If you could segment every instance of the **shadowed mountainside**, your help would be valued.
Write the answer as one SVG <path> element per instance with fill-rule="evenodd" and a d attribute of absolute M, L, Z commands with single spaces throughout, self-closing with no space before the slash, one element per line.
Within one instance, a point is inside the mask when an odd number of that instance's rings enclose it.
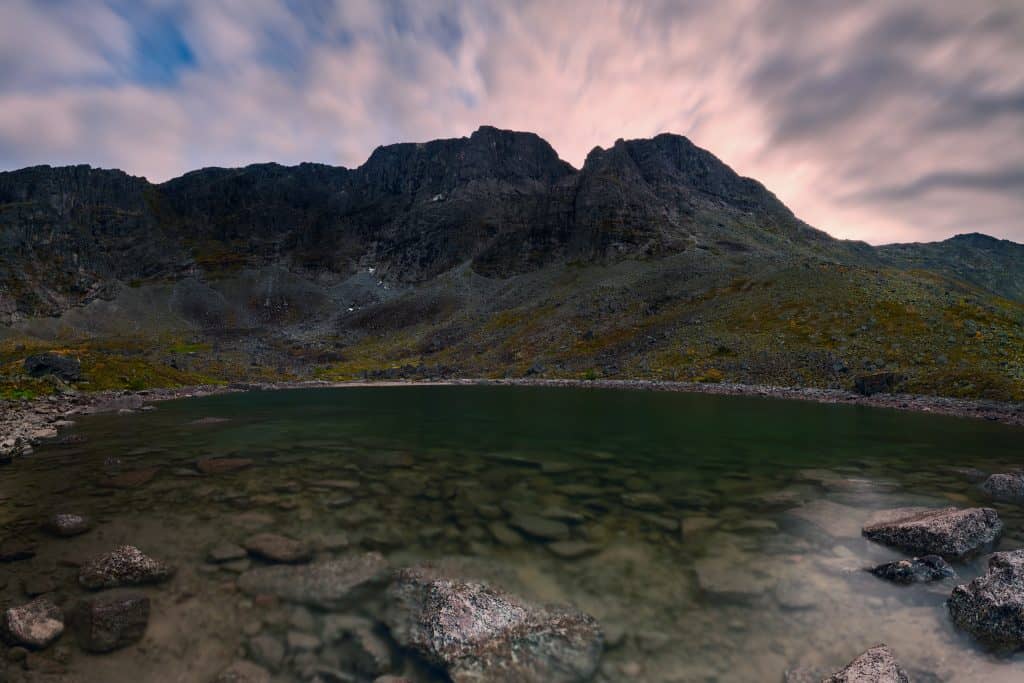
<path fill-rule="evenodd" d="M 38 166 L 0 174 L 0 367 L 10 392 L 46 390 L 21 372 L 21 362 L 31 350 L 58 348 L 83 360 L 86 387 L 105 388 L 258 377 L 479 375 L 620 376 L 848 387 L 856 374 L 885 371 L 904 375 L 907 388 L 927 393 L 1020 398 L 1024 384 L 1023 246 L 978 235 L 961 236 L 939 243 L 880 247 L 836 240 L 798 220 L 773 194 L 681 136 L 666 134 L 594 149 L 577 171 L 538 136 L 483 127 L 467 138 L 380 147 L 356 170 L 315 164 L 198 170 L 157 186 L 115 170 Z"/>

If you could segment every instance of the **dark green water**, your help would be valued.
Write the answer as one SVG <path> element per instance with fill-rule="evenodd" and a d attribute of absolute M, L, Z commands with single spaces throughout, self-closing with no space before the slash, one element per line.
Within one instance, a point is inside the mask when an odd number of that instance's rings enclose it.
<path fill-rule="evenodd" d="M 956 567 L 961 579 L 928 586 L 899 587 L 875 579 L 862 568 L 901 555 L 861 539 L 859 527 L 873 510 L 906 505 L 993 505 L 953 465 L 998 471 L 1024 463 L 1024 430 L 978 421 L 851 407 L 730 397 L 608 390 L 470 387 L 416 387 L 287 391 L 229 395 L 159 404 L 151 413 L 83 418 L 72 433 L 88 439 L 77 446 L 48 446 L 3 473 L 3 531 L 39 544 L 34 559 L 0 566 L 7 574 L 4 603 L 24 602 L 24 580 L 42 576 L 69 605 L 78 596 L 73 563 L 127 542 L 180 568 L 172 582 L 149 590 L 155 606 L 145 641 L 107 656 L 83 655 L 68 633 L 52 653 L 77 681 L 204 681 L 245 651 L 253 635 L 317 629 L 323 615 L 284 605 L 260 606 L 234 590 L 234 572 L 205 563 L 206 551 L 217 541 L 239 542 L 255 530 L 271 530 L 315 543 L 332 536 L 332 554 L 379 549 L 396 564 L 457 556 L 482 577 L 532 599 L 572 603 L 599 618 L 611 639 L 598 680 L 687 681 L 778 681 L 792 665 L 834 671 L 875 642 L 886 642 L 920 680 L 1024 681 L 1024 658 L 1000 659 L 987 655 L 951 627 L 943 603 L 953 586 L 981 572 L 981 560 Z M 572 539 L 591 543 L 589 554 L 571 559 L 558 556 L 542 540 L 506 530 L 524 515 L 565 519 Z M 40 518 L 59 509 L 95 516 L 97 528 L 82 536 L 57 541 L 36 531 Z M 253 458 L 255 466 L 239 473 L 197 476 L 193 463 L 210 455 Z M 995 505 L 1007 526 L 1002 549 L 1024 546 L 1024 514 L 1017 506 Z M 129 490 L 102 488 L 100 483 L 124 471 L 159 466 L 153 481 Z M 322 480 L 350 480 L 350 490 L 324 490 Z M 284 665 L 278 680 L 297 680 L 296 667 Z M 194 424 L 211 416 L 225 421 Z M 349 548 L 337 548 L 339 532 Z"/>

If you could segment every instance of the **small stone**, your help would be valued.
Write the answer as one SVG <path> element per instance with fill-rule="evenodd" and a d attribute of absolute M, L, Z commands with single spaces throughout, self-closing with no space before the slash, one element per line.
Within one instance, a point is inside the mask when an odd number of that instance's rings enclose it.
<path fill-rule="evenodd" d="M 314 635 L 297 631 L 288 631 L 286 638 L 289 652 L 312 652 L 320 649 L 322 642 Z"/>
<path fill-rule="evenodd" d="M 79 583 L 85 588 L 93 590 L 103 588 L 112 588 L 121 586 L 159 583 L 170 578 L 174 572 L 173 568 L 144 554 L 134 546 L 124 545 L 82 566 L 79 573 Z"/>
<path fill-rule="evenodd" d="M 825 679 L 822 683 L 909 683 L 909 679 L 906 673 L 899 667 L 891 650 L 885 644 L 879 644 L 871 648 L 856 658 L 842 670 Z"/>
<path fill-rule="evenodd" d="M 638 493 L 630 493 L 622 494 L 621 499 L 623 504 L 628 507 L 644 510 L 658 510 L 665 507 L 665 503 L 663 499 L 656 494 L 647 492 L 640 492 Z"/>
<path fill-rule="evenodd" d="M 220 563 L 247 558 L 247 551 L 240 546 L 230 543 L 225 542 L 217 545 L 210 549 L 207 555 L 207 560 L 212 563 Z"/>
<path fill-rule="evenodd" d="M 245 661 L 237 661 L 221 672 L 219 676 L 215 679 L 214 683 L 270 683 L 271 679 L 270 673 L 265 669 L 251 662 Z"/>
<path fill-rule="evenodd" d="M 243 545 L 252 555 L 274 562 L 295 564 L 309 561 L 312 556 L 310 548 L 302 542 L 275 533 L 260 533 L 247 538 Z"/>
<path fill-rule="evenodd" d="M 64 616 L 62 610 L 47 598 L 37 598 L 31 602 L 17 607 L 8 608 L 4 613 L 4 631 L 15 643 L 31 648 L 38 649 L 46 647 L 60 636 L 64 629 Z"/>
<path fill-rule="evenodd" d="M 256 662 L 274 671 L 279 670 L 284 659 L 285 653 L 285 648 L 282 642 L 278 639 L 272 636 L 264 634 L 251 638 L 248 644 L 248 649 L 250 657 Z"/>
<path fill-rule="evenodd" d="M 498 543 L 508 546 L 514 546 L 523 544 L 524 540 L 518 533 L 502 522 L 492 522 L 486 526 L 488 530 Z"/>
<path fill-rule="evenodd" d="M 143 486 L 153 480 L 159 471 L 158 467 L 151 467 L 125 472 L 101 482 L 101 486 L 109 488 L 117 488 L 122 489 L 137 488 Z"/>
<path fill-rule="evenodd" d="M 934 581 L 955 576 L 955 572 L 946 561 L 936 555 L 927 555 L 925 556 L 899 560 L 882 564 L 868 570 L 872 574 L 886 580 L 901 584 L 921 583 Z"/>
<path fill-rule="evenodd" d="M 564 523 L 533 515 L 523 514 L 514 516 L 508 521 L 510 526 L 531 536 L 548 540 L 568 540 L 570 536 L 569 527 Z"/>
<path fill-rule="evenodd" d="M 82 515 L 73 513 L 55 513 L 46 520 L 43 527 L 48 532 L 61 537 L 72 537 L 89 531 L 92 525 L 90 520 L 86 517 Z"/>
<path fill-rule="evenodd" d="M 566 559 L 576 559 L 596 554 L 601 551 L 601 546 L 596 544 L 579 541 L 561 541 L 550 543 L 546 546 L 552 553 L 561 558 Z"/>
<path fill-rule="evenodd" d="M 88 652 L 108 652 L 135 643 L 143 637 L 147 626 L 150 612 L 150 599 L 144 594 L 136 591 L 124 590 L 110 590 L 85 598 L 78 605 L 75 621 L 79 644 Z"/>
<path fill-rule="evenodd" d="M 254 464 L 252 459 L 238 458 L 207 458 L 196 461 L 196 468 L 205 475 L 220 474 L 236 471 L 250 467 Z"/>

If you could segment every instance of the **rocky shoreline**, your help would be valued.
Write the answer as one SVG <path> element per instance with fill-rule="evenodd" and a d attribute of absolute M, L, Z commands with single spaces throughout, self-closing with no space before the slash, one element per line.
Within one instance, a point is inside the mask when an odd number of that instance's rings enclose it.
<path fill-rule="evenodd" d="M 0 464 L 7 463 L 19 456 L 31 454 L 34 446 L 44 441 L 60 438 L 59 430 L 73 426 L 75 416 L 99 413 L 144 411 L 149 404 L 162 401 L 248 391 L 320 388 L 401 386 L 507 386 L 560 387 L 680 392 L 798 400 L 830 404 L 844 404 L 912 411 L 984 420 L 1024 427 L 1024 404 L 906 394 L 878 394 L 867 396 L 843 390 L 793 387 L 780 387 L 726 383 L 701 383 L 646 380 L 585 380 L 563 379 L 467 379 L 329 382 L 325 381 L 305 381 L 262 383 L 234 383 L 223 385 L 204 385 L 165 389 L 161 388 L 133 391 L 62 393 L 27 401 L 0 401 Z"/>

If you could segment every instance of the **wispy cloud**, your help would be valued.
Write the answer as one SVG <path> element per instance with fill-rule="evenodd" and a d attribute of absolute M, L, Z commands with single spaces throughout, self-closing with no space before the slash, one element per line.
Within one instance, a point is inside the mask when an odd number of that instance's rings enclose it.
<path fill-rule="evenodd" d="M 355 167 L 380 143 L 466 135 L 482 123 L 538 132 L 576 166 L 594 146 L 665 131 L 684 133 L 747 175 L 760 179 L 806 220 L 838 236 L 884 241 L 944 238 L 954 233 L 978 230 L 1022 241 L 1024 233 L 1024 7 L 1007 2 L 800 2 L 743 0 L 536 2 L 209 0 L 110 0 L 102 2 L 7 0 L 0 14 L 0 167 L 11 168 L 38 163 L 93 163 L 163 180 L 198 166 L 312 160 Z"/>

